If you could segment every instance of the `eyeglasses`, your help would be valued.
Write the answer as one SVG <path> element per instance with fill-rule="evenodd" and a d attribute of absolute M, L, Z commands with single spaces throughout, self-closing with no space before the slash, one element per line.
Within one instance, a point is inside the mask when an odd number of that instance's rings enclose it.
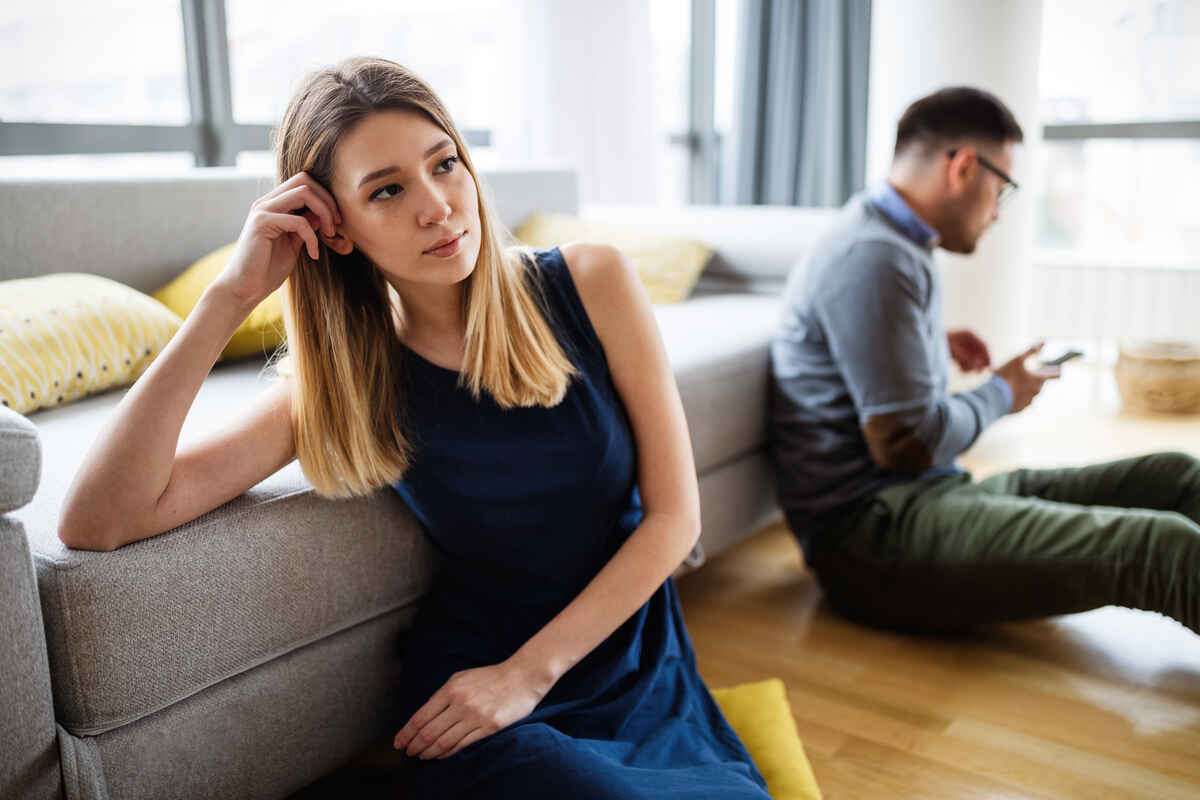
<path fill-rule="evenodd" d="M 976 153 L 976 157 L 980 164 L 996 175 L 1004 182 L 997 197 L 997 211 L 1006 204 L 1020 187 L 1010 176 L 982 155 Z M 951 158 L 955 156 L 959 149 L 955 148 L 948 151 L 947 155 Z"/>

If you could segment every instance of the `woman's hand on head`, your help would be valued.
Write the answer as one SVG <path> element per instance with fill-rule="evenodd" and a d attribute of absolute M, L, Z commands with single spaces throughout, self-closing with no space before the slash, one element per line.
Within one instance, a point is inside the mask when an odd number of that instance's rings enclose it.
<path fill-rule="evenodd" d="M 217 280 L 237 297 L 255 305 L 280 286 L 297 264 L 300 247 L 307 247 L 311 258 L 319 257 L 320 244 L 316 231 L 320 230 L 331 238 L 336 234 L 335 226 L 342 223 L 341 214 L 332 195 L 306 172 L 299 172 L 253 203 L 228 264 Z"/>
<path fill-rule="evenodd" d="M 492 734 L 525 717 L 535 709 L 550 687 L 510 660 L 499 664 L 457 672 L 410 718 L 394 739 L 394 748 L 421 759 L 445 758 L 474 742 Z"/>

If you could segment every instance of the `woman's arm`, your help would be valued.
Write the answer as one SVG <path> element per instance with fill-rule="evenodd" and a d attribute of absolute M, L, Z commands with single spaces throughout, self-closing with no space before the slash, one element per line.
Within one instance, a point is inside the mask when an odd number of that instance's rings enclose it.
<path fill-rule="evenodd" d="M 700 534 L 699 494 L 689 435 L 678 391 L 647 295 L 629 261 L 614 247 L 579 243 L 561 248 L 591 321 L 603 346 L 612 378 L 630 418 L 638 452 L 638 482 L 644 508 L 644 520 L 584 590 L 512 656 L 501 664 L 456 673 L 408 722 L 395 738 L 395 746 L 421 758 L 445 757 L 527 715 L 561 677 L 639 609 L 683 561 Z"/>
<path fill-rule="evenodd" d="M 253 202 L 230 259 L 171 340 L 119 402 L 111 420 L 92 444 L 67 493 L 59 523 L 59 538 L 71 548 L 107 550 L 160 533 L 228 501 L 293 459 L 290 412 L 290 389 L 287 382 L 267 391 L 246 418 L 203 442 L 176 453 L 183 424 L 201 386 L 226 344 L 254 308 L 282 284 L 297 264 L 299 247 L 307 245 L 314 260 L 320 249 L 314 227 L 332 236 L 341 217 L 332 194 L 302 171 Z"/>
<path fill-rule="evenodd" d="M 99 432 L 70 484 L 59 519 L 58 536 L 68 547 L 93 550 L 111 550 L 131 540 L 144 538 L 160 531 L 150 531 L 158 503 L 171 479 L 181 429 L 200 387 L 228 341 L 253 308 L 219 286 L 209 286 L 178 332 L 120 400 L 107 425 Z"/>

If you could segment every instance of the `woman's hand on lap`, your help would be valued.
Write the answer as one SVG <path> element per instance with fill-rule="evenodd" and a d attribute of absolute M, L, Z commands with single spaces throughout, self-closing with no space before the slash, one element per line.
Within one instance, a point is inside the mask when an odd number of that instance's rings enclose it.
<path fill-rule="evenodd" d="M 409 756 L 427 759 L 448 757 L 470 744 L 496 732 L 530 714 L 549 690 L 550 686 L 510 660 L 495 665 L 456 672 L 410 719 L 394 738 L 394 749 L 404 749 Z"/>

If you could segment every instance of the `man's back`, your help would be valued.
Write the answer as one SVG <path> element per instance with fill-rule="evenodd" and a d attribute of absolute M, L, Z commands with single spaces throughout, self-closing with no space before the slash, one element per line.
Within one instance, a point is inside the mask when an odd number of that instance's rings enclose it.
<path fill-rule="evenodd" d="M 863 191 L 849 200 L 828 233 L 817 243 L 804 265 L 792 271 L 784 293 L 784 312 L 780 330 L 772 346 L 771 447 L 778 477 L 780 499 L 793 528 L 802 539 L 841 510 L 885 486 L 915 477 L 888 471 L 874 462 L 861 428 L 868 417 L 935 404 L 946 392 L 948 352 L 941 322 L 941 292 L 930 250 L 917 245 L 873 200 L 871 195 Z M 936 467 L 943 473 L 953 470 L 952 457 Z M 890 326 L 902 316 L 907 336 Z"/>

